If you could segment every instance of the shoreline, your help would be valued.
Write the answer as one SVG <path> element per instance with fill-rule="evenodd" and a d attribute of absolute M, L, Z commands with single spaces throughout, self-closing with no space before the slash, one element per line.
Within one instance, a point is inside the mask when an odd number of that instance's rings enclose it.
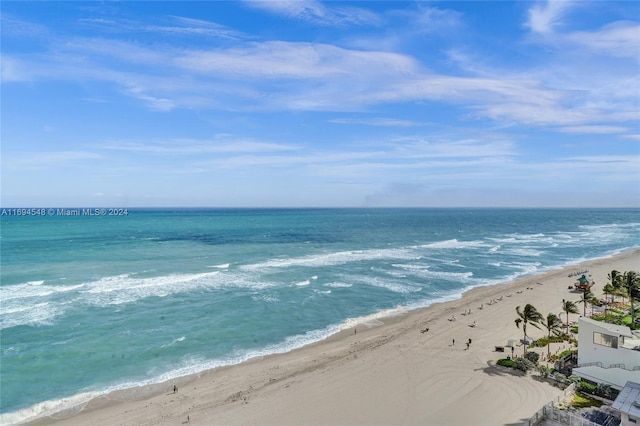
<path fill-rule="evenodd" d="M 637 270 L 640 263 L 640 247 L 623 252 L 554 268 L 510 281 L 471 288 L 451 300 L 435 302 L 426 307 L 398 309 L 391 316 L 380 313 L 348 321 L 359 322 L 355 327 L 346 327 L 323 339 L 286 352 L 254 357 L 237 364 L 227 365 L 184 376 L 161 383 L 132 387 L 94 396 L 88 401 L 56 413 L 25 420 L 18 424 L 40 425 L 45 424 L 138 424 L 164 423 L 173 424 L 190 416 L 190 423 L 206 424 L 206 417 L 198 414 L 208 413 L 216 418 L 229 414 L 223 423 L 240 424 L 265 419 L 264 415 L 257 417 L 241 417 L 246 407 L 259 405 L 262 401 L 273 401 L 273 389 L 286 382 L 285 390 L 295 383 L 306 382 L 305 386 L 312 386 L 322 372 L 360 363 L 359 358 L 370 358 L 370 363 L 372 353 L 390 349 L 402 343 L 409 350 L 414 340 L 433 335 L 433 331 L 418 333 L 425 328 L 450 328 L 453 335 L 466 329 L 467 318 L 460 315 L 460 309 L 471 309 L 474 314 L 468 318 L 479 319 L 478 327 L 467 331 L 469 335 L 483 328 L 484 314 L 497 310 L 485 304 L 489 300 L 510 294 L 500 305 L 517 301 L 521 304 L 531 303 L 537 307 L 536 301 L 525 301 L 522 296 L 537 293 L 553 280 L 555 293 L 567 295 L 567 283 L 574 283 L 567 273 L 582 269 L 604 268 L 604 276 L 594 275 L 596 296 L 601 297 L 602 286 L 606 283 L 606 274 L 615 268 L 609 265 L 633 265 L 618 270 Z M 363 424 L 368 423 L 352 419 L 342 422 L 332 418 L 318 419 L 314 417 L 312 421 L 300 420 L 305 424 Z M 516 311 L 512 308 L 503 328 L 512 339 L 522 335 L 513 323 Z M 184 408 L 178 410 L 172 409 L 163 414 L 153 413 L 152 406 L 173 406 L 177 403 Z M 447 363 L 448 359 L 440 353 L 433 353 L 437 361 Z M 496 356 L 494 352 L 488 359 L 480 362 L 485 368 L 495 368 L 486 363 Z M 498 338 L 489 348 L 504 344 L 507 340 Z M 553 398 L 554 388 L 550 387 L 544 394 Z M 225 391 L 220 396 L 214 390 L 219 390 L 221 381 Z M 528 334 L 539 337 L 540 331 L 535 329 Z M 273 424 L 282 422 L 268 419 L 263 424 Z M 174 384 L 178 386 L 178 393 L 170 392 Z M 484 334 L 496 334 L 495 330 L 487 329 Z M 198 397 L 198 390 L 204 388 L 204 396 Z M 456 322 L 446 320 L 454 315 L 458 318 Z M 545 308 L 539 308 L 543 316 L 549 311 Z M 441 337 L 439 352 L 445 347 Z M 302 418 L 298 412 L 292 419 Z M 483 340 L 474 337 L 474 352 L 475 342 Z M 465 345 L 460 338 L 459 348 Z M 150 416 L 139 415 L 147 411 Z M 130 419 L 128 413 L 136 413 Z M 283 403 L 278 397 L 275 402 Z M 366 325 L 366 318 L 372 318 Z M 560 298 L 557 302 L 559 312 Z"/>

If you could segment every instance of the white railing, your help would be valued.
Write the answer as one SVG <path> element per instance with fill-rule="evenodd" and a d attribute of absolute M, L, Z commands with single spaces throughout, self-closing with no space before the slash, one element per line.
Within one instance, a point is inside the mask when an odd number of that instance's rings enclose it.
<path fill-rule="evenodd" d="M 566 410 L 557 409 L 555 405 L 564 400 L 575 393 L 576 388 L 576 384 L 572 383 L 564 390 L 563 394 L 559 396 L 536 412 L 532 417 L 523 423 L 524 426 L 533 426 L 538 424 L 545 419 L 548 419 L 561 424 L 571 426 L 608 426 L 613 423 L 617 425 L 617 419 L 610 417 L 606 420 L 604 425 L 601 425 L 581 416 L 572 413 Z"/>
<path fill-rule="evenodd" d="M 546 418 L 551 419 L 555 417 L 554 413 L 558 411 L 553 406 L 567 398 L 567 396 L 575 394 L 576 383 L 571 383 L 568 387 L 564 389 L 563 393 L 537 411 L 534 415 L 524 422 L 524 426 L 532 426 L 536 425 Z M 575 424 L 580 424 L 578 423 L 563 423 L 572 425 Z M 585 426 L 591 424 L 593 423 L 587 424 L 585 422 Z"/>

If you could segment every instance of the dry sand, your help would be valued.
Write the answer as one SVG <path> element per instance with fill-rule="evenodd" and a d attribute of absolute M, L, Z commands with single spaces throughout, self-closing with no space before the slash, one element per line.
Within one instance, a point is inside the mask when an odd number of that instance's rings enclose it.
<path fill-rule="evenodd" d="M 610 270 L 640 270 L 640 249 L 612 257 L 600 259 L 503 284 L 475 289 L 466 293 L 461 299 L 410 312 L 402 316 L 387 318 L 377 325 L 361 325 L 321 342 L 284 354 L 253 360 L 239 365 L 217 369 L 178 383 L 178 393 L 172 393 L 174 382 L 167 383 L 161 393 L 136 401 L 114 402 L 118 395 L 106 396 L 93 401 L 83 412 L 54 423 L 62 425 L 176 425 L 184 424 L 205 425 L 508 425 L 521 424 L 543 406 L 561 393 L 559 389 L 513 370 L 495 366 L 495 360 L 510 354 L 509 347 L 504 354 L 495 352 L 495 345 L 505 345 L 508 339 L 522 339 L 522 331 L 515 326 L 516 306 L 531 303 L 545 316 L 548 312 L 561 313 L 561 299 L 578 300 L 580 294 L 567 289 L 575 280 L 567 275 L 586 268 L 596 282 L 594 293 L 600 298 Z M 543 337 L 547 332 L 528 326 L 528 334 L 534 338 Z M 565 344 L 552 344 L 552 353 L 569 346 Z M 500 302 L 488 306 L 488 300 L 500 298 Z M 52 424 L 54 420 L 50 418 L 37 424 Z M 570 321 L 577 321 L 579 315 L 570 315 Z M 466 349 L 467 339 L 473 339 L 470 348 Z M 460 315 L 471 308 L 472 315 Z M 517 353 L 522 353 L 523 347 L 516 347 Z M 457 321 L 447 320 L 455 314 Z M 475 320 L 477 327 L 469 327 Z"/>

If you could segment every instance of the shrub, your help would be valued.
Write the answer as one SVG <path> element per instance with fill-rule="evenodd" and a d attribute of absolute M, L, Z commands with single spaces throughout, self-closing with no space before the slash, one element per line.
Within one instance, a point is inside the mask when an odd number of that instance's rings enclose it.
<path fill-rule="evenodd" d="M 539 354 L 535 352 L 526 352 L 525 354 L 525 358 L 534 364 L 538 364 L 537 363 L 539 359 Z"/>
<path fill-rule="evenodd" d="M 530 347 L 542 347 L 546 346 L 551 342 L 556 343 L 560 343 L 564 341 L 564 337 L 562 336 L 552 336 L 551 338 L 547 337 L 543 337 L 539 339 L 538 339 L 531 343 Z"/>
<path fill-rule="evenodd" d="M 595 399 L 586 397 L 582 395 L 575 393 L 573 401 L 571 405 L 577 408 L 600 407 L 603 405 L 603 402 Z"/>
<path fill-rule="evenodd" d="M 610 385 L 601 383 L 596 386 L 596 394 L 606 398 L 611 399 L 611 398 L 613 394 L 613 390 Z"/>
<path fill-rule="evenodd" d="M 567 378 L 564 374 L 557 372 L 556 372 L 552 374 L 552 377 L 557 381 L 561 383 L 566 383 L 567 379 Z"/>
<path fill-rule="evenodd" d="M 565 350 L 558 355 L 558 358 L 562 358 L 572 353 L 572 352 L 576 352 L 577 354 L 577 351 L 574 351 L 570 349 L 566 349 L 568 350 Z"/>
<path fill-rule="evenodd" d="M 596 385 L 590 383 L 583 380 L 582 379 L 579 383 L 579 390 L 589 393 L 593 394 L 596 390 Z"/>
<path fill-rule="evenodd" d="M 514 360 L 510 359 L 499 359 L 497 362 L 497 364 L 505 367 L 515 368 L 516 366 L 516 364 Z"/>
<path fill-rule="evenodd" d="M 515 368 L 524 372 L 526 372 L 535 368 L 535 364 L 529 360 L 525 358 L 517 358 L 515 362 Z"/>
<path fill-rule="evenodd" d="M 546 378 L 550 376 L 551 374 L 551 369 L 548 367 L 544 365 L 538 365 L 536 368 L 541 377 Z"/>
<path fill-rule="evenodd" d="M 582 380 L 582 378 L 580 376 L 573 374 L 566 378 L 571 382 L 576 384 L 577 386 Z"/>

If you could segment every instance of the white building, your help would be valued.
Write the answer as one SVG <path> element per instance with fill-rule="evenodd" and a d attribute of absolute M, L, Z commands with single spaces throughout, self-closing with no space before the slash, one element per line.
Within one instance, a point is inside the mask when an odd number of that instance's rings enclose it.
<path fill-rule="evenodd" d="M 626 384 L 612 405 L 612 407 L 621 412 L 621 421 L 620 426 L 635 426 L 640 424 L 640 384 L 631 381 L 626 383 Z"/>
<path fill-rule="evenodd" d="M 631 331 L 629 327 L 616 325 L 581 317 L 578 324 L 578 367 L 573 369 L 572 373 L 592 382 L 607 384 L 616 389 L 621 390 L 629 380 L 640 384 L 640 333 Z"/>

